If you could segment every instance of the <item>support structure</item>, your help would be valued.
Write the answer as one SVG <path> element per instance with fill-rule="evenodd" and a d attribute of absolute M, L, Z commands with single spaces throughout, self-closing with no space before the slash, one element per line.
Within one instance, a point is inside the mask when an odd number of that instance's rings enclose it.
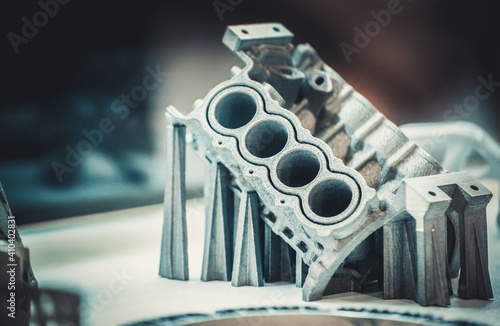
<path fill-rule="evenodd" d="M 305 264 L 300 253 L 296 253 L 296 269 L 295 278 L 296 282 L 295 283 L 297 288 L 302 288 L 306 279 L 309 267 L 309 266 Z"/>
<path fill-rule="evenodd" d="M 485 300 L 492 299 L 493 295 L 490 277 L 488 269 L 488 252 L 487 239 L 486 206 L 492 197 L 491 192 L 479 183 L 474 182 L 474 184 L 466 183 L 460 185 L 453 194 L 454 201 L 452 203 L 453 209 L 458 213 L 459 219 L 459 228 L 460 272 L 458 295 L 464 299 L 480 299 Z"/>
<path fill-rule="evenodd" d="M 262 285 L 262 274 L 267 282 L 292 281 L 294 276 L 305 301 L 319 300 L 327 294 L 373 289 L 384 280 L 384 297 L 414 299 L 422 305 L 448 306 L 452 292 L 451 277 L 460 277 L 459 295 L 463 298 L 490 299 L 492 295 L 488 271 L 485 209 L 492 194 L 466 173 L 449 173 L 432 157 L 414 143 L 396 126 L 322 61 L 309 44 L 291 45 L 292 33 L 279 23 L 229 26 L 222 41 L 243 60 L 245 67 L 231 69 L 232 78 L 216 86 L 202 99 L 196 101 L 192 112 L 185 116 L 171 106 L 166 109 L 170 122 L 185 125 L 192 134 L 193 147 L 200 157 L 210 163 L 205 191 L 206 205 L 206 232 L 202 274 L 202 280 L 232 281 L 233 286 Z M 290 258 L 290 247 L 297 253 L 296 261 Z M 265 221 L 265 228 L 257 222 L 258 214 Z M 460 150 L 451 154 L 459 157 Z M 264 236 L 264 249 L 260 238 Z"/>
<path fill-rule="evenodd" d="M 414 299 L 422 305 L 446 306 L 450 304 L 450 296 L 453 292 L 451 285 L 451 274 L 456 274 L 455 259 L 458 250 L 460 261 L 460 276 L 458 294 L 461 298 L 487 300 L 493 297 L 488 267 L 488 261 L 486 227 L 486 205 L 492 198 L 491 192 L 466 173 L 452 173 L 405 180 L 399 189 L 394 210 L 401 209 L 405 212 L 399 218 L 384 226 L 384 298 L 403 298 Z M 451 220 L 452 228 L 448 227 L 447 222 Z M 458 241 L 447 241 L 458 237 Z M 449 231 L 458 234 L 448 234 Z"/>
<path fill-rule="evenodd" d="M 280 281 L 294 283 L 295 279 L 294 262 L 296 254 L 291 254 L 289 245 L 280 237 L 273 232 L 270 226 L 266 224 L 264 232 L 265 236 L 264 261 L 264 275 L 266 282 L 271 283 Z"/>
<path fill-rule="evenodd" d="M 205 193 L 206 225 L 205 241 L 201 281 L 209 281 L 213 280 L 230 281 L 232 273 L 233 261 L 232 223 L 233 217 L 229 208 L 232 207 L 229 203 L 229 189 L 228 184 L 229 174 L 226 168 L 220 162 L 208 162 L 208 179 L 206 184 Z"/>
<path fill-rule="evenodd" d="M 167 127 L 167 166 L 165 196 L 164 207 L 164 220 L 159 274 L 163 277 L 171 279 L 182 280 L 189 280 L 187 243 L 186 212 L 185 165 L 185 153 L 186 147 L 185 143 L 186 127 L 180 124 L 174 124 Z"/>
<path fill-rule="evenodd" d="M 260 287 L 264 285 L 264 281 L 262 269 L 262 262 L 260 242 L 259 225 L 258 197 L 255 192 L 250 192 L 242 191 L 241 193 L 239 209 L 237 219 L 237 225 L 235 251 L 232 278 L 232 285 L 237 287 L 247 285 Z"/>

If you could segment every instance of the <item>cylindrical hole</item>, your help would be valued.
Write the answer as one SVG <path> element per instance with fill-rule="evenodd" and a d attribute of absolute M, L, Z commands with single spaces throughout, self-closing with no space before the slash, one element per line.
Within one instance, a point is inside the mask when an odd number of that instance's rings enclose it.
<path fill-rule="evenodd" d="M 287 186 L 292 187 L 301 187 L 308 184 L 315 179 L 320 169 L 320 164 L 318 158 L 314 153 L 304 150 L 297 150 L 299 151 L 294 151 L 287 154 L 280 160 L 277 166 L 277 176 L 280 181 Z"/>
<path fill-rule="evenodd" d="M 273 27 L 273 30 L 277 32 L 280 32 L 280 29 L 277 27 Z"/>
<path fill-rule="evenodd" d="M 218 101 L 214 110 L 215 118 L 221 126 L 230 129 L 240 128 L 250 122 L 256 113 L 257 109 L 257 104 L 252 96 L 246 93 L 238 92 L 233 92 L 228 94 Z"/>
<path fill-rule="evenodd" d="M 471 189 L 475 191 L 478 191 L 479 189 L 477 186 L 473 185 L 471 185 Z"/>
<path fill-rule="evenodd" d="M 331 217 L 339 215 L 348 208 L 352 200 L 352 192 L 349 186 L 344 181 L 333 179 L 324 181 L 315 187 L 314 187 L 309 196 L 309 204 L 312 211 L 316 214 L 323 217 Z"/>
<path fill-rule="evenodd" d="M 260 158 L 267 158 L 278 154 L 286 145 L 288 138 L 288 133 L 285 127 L 280 123 L 272 120 L 268 120 L 260 123 L 252 127 L 248 133 L 245 140 L 245 144 L 249 152 L 253 155 Z"/>
<path fill-rule="evenodd" d="M 249 34 L 249 33 L 246 29 L 242 29 L 241 32 L 245 34 Z"/>
<path fill-rule="evenodd" d="M 324 77 L 320 76 L 315 79 L 315 83 L 319 86 L 319 85 L 323 84 L 324 80 L 325 81 Z"/>
<path fill-rule="evenodd" d="M 428 195 L 434 196 L 434 197 L 438 195 L 434 192 L 432 191 L 427 192 L 430 194 Z"/>

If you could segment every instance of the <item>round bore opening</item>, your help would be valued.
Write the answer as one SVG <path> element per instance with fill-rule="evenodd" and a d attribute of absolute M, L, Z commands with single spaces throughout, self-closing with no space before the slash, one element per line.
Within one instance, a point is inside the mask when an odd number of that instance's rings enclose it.
<path fill-rule="evenodd" d="M 324 77 L 320 76 L 315 79 L 315 83 L 319 86 L 324 83 L 325 80 Z"/>
<path fill-rule="evenodd" d="M 280 32 L 280 29 L 277 27 L 273 27 L 273 30 L 276 32 Z"/>
<path fill-rule="evenodd" d="M 249 34 L 249 33 L 246 29 L 242 29 L 241 32 L 245 34 Z"/>
<path fill-rule="evenodd" d="M 250 122 L 256 113 L 257 109 L 257 104 L 254 98 L 248 94 L 244 93 L 234 92 L 228 94 L 218 101 L 214 110 L 215 118 L 221 126 L 230 129 L 240 128 Z"/>
<path fill-rule="evenodd" d="M 471 189 L 475 191 L 478 191 L 479 189 L 477 186 L 473 185 L 471 185 Z"/>
<path fill-rule="evenodd" d="M 352 192 L 349 186 L 344 181 L 332 179 L 332 180 L 323 181 L 312 190 L 309 196 L 309 204 L 312 211 L 316 214 L 323 217 L 331 217 L 339 215 L 348 208 L 352 200 Z"/>
<path fill-rule="evenodd" d="M 279 153 L 286 145 L 288 138 L 288 134 L 286 128 L 280 123 L 270 120 L 272 121 L 265 121 L 258 124 L 251 128 L 246 137 L 245 144 L 249 152 L 253 155 L 260 158 L 266 158 L 271 157 Z"/>
<path fill-rule="evenodd" d="M 316 155 L 311 152 L 303 150 L 287 153 L 279 162 L 277 166 L 277 176 L 280 181 L 287 186 L 292 187 L 301 187 L 306 185 L 315 179 L 320 169 L 320 164 Z"/>

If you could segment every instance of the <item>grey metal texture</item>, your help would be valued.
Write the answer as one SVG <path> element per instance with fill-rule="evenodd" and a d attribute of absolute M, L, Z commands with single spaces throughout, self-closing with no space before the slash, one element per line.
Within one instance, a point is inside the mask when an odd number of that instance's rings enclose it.
<path fill-rule="evenodd" d="M 229 177 L 227 169 L 220 163 L 209 161 L 207 181 L 205 191 L 205 206 L 206 214 L 205 241 L 203 261 L 203 267 L 201 279 L 204 281 L 219 280 L 224 281 L 231 281 L 233 261 L 232 230 L 232 225 L 233 219 L 231 214 L 230 195 L 229 188 L 227 181 Z"/>
<path fill-rule="evenodd" d="M 283 239 L 274 233 L 269 225 L 266 224 L 264 232 L 265 239 L 264 244 L 265 244 L 264 253 L 264 265 L 265 281 L 269 283 L 277 282 L 281 281 L 293 283 L 295 282 L 295 274 L 294 270 L 296 254 Z"/>
<path fill-rule="evenodd" d="M 240 197 L 240 203 L 237 217 L 237 221 L 235 251 L 232 279 L 232 286 L 239 286 L 248 285 L 255 286 L 263 286 L 264 282 L 261 253 L 259 234 L 258 230 L 259 224 L 258 197 L 255 192 L 243 192 Z"/>
<path fill-rule="evenodd" d="M 189 280 L 187 245 L 186 212 L 185 168 L 186 130 L 184 125 L 175 124 L 167 127 L 167 171 L 166 176 L 168 185 L 165 190 L 164 211 L 164 220 L 159 275 L 166 278 L 181 280 Z"/>
<path fill-rule="evenodd" d="M 262 264 L 266 281 L 284 280 L 293 281 L 303 289 L 303 300 L 308 301 L 321 299 L 324 294 L 361 290 L 371 281 L 378 278 L 381 283 L 382 255 L 388 258 L 391 248 L 399 260 L 410 259 L 403 264 L 389 257 L 385 265 L 384 278 L 390 277 L 385 292 L 387 297 L 406 297 L 414 299 L 423 305 L 445 305 L 449 303 L 450 274 L 448 233 L 479 229 L 478 237 L 462 239 L 456 252 L 463 256 L 460 267 L 470 289 L 464 297 L 488 299 L 487 261 L 473 262 L 469 250 L 476 250 L 480 258 L 485 256 L 486 235 L 482 233 L 485 225 L 482 215 L 488 201 L 474 197 L 471 214 L 455 208 L 454 203 L 470 201 L 453 198 L 456 192 L 450 192 L 431 204 L 414 207 L 411 198 L 405 197 L 410 186 L 420 184 L 416 177 L 425 177 L 438 195 L 438 187 L 458 184 L 462 179 L 473 183 L 483 190 L 479 183 L 464 176 L 448 175 L 435 159 L 417 146 L 329 67 L 325 65 L 309 44 L 293 47 L 289 33 L 280 23 L 230 26 L 223 40 L 245 63 L 245 67 L 231 69 L 233 77 L 212 89 L 204 99 L 196 101 L 192 112 L 185 117 L 172 107 L 167 108 L 167 120 L 172 125 L 185 125 L 193 137 L 192 145 L 198 154 L 208 162 L 209 172 L 205 193 L 207 222 L 202 280 L 232 280 L 233 285 L 262 285 Z M 270 229 L 298 253 L 294 269 L 287 254 L 288 247 L 272 238 Z M 448 230 L 447 215 L 460 216 L 455 229 Z M 255 218 L 257 209 L 266 225 L 260 228 Z M 286 273 L 291 270 L 296 275 L 277 277 L 277 267 Z M 402 290 L 411 275 L 415 285 Z M 452 271 L 458 275 L 456 254 Z"/>
<path fill-rule="evenodd" d="M 172 123 L 186 124 L 196 140 L 197 151 L 212 161 L 223 162 L 240 189 L 255 189 L 263 203 L 277 218 L 273 221 L 267 221 L 274 231 L 279 234 L 296 250 L 302 252 L 304 260 L 309 266 L 322 255 L 324 260 L 337 255 L 346 258 L 355 246 L 375 230 L 362 227 L 378 216 L 378 202 L 373 189 L 369 188 L 360 174 L 345 165 L 332 155 L 331 149 L 304 129 L 295 115 L 278 104 L 262 84 L 249 79 L 247 74 L 243 72 L 228 81 L 217 86 L 195 110 L 186 118 L 179 115 L 171 106 L 167 114 Z M 252 113 L 247 118 L 243 112 L 232 112 L 236 105 L 247 108 Z M 247 62 L 247 71 L 253 64 L 244 53 L 239 53 Z M 337 266 L 328 270 L 333 275 Z M 332 201 L 338 202 L 341 206 L 334 205 Z M 341 263 L 344 258 L 334 260 Z M 351 241 L 341 241 L 349 237 Z M 329 199 L 324 193 L 332 195 Z M 208 195 L 219 193 L 215 191 Z"/>
<path fill-rule="evenodd" d="M 407 136 L 439 160 L 445 169 L 451 172 L 455 172 L 463 170 L 469 162 L 478 156 L 484 160 L 487 164 L 478 168 L 469 168 L 468 170 L 471 175 L 476 178 L 494 178 L 500 180 L 500 144 L 483 129 L 477 125 L 466 121 L 455 121 L 451 122 L 446 122 L 419 124 L 419 123 L 400 126 Z M 497 224 L 500 228 L 500 212 L 497 217 Z"/>
<path fill-rule="evenodd" d="M 398 191 L 396 200 L 392 208 L 395 213 L 403 211 L 399 218 L 384 226 L 384 294 L 386 298 L 415 298 L 422 305 L 432 305 L 445 306 L 449 305 L 449 297 L 453 292 L 450 278 L 460 275 L 458 290 L 458 295 L 465 299 L 477 298 L 487 300 L 493 297 L 488 269 L 488 255 L 486 233 L 486 206 L 492 196 L 491 192 L 466 173 L 460 172 L 434 176 L 409 179 L 405 180 Z"/>
<path fill-rule="evenodd" d="M 249 48 L 254 45 L 257 45 L 263 42 L 267 44 L 279 44 L 290 43 L 294 35 L 281 24 L 277 23 L 269 23 L 267 24 L 262 24 L 246 25 L 243 29 L 239 26 L 229 26 L 223 38 L 223 42 L 233 51 Z M 273 33 L 269 33 L 271 29 Z"/>

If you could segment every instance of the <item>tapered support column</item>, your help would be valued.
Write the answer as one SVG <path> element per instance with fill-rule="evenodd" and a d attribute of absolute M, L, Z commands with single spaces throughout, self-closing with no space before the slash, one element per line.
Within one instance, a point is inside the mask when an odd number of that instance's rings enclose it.
<path fill-rule="evenodd" d="M 227 281 L 231 280 L 233 256 L 232 227 L 232 216 L 230 211 L 229 194 L 228 182 L 229 174 L 227 170 L 221 163 L 215 162 L 209 162 L 208 167 L 208 177 L 205 189 L 205 206 L 206 212 L 205 241 L 201 281 L 207 281 L 216 280 Z"/>
<path fill-rule="evenodd" d="M 293 268 L 295 264 L 293 262 L 296 258 L 295 252 L 290 252 L 292 251 L 288 244 L 279 236 L 274 233 L 269 225 L 265 224 L 265 240 L 264 257 L 264 275 L 266 282 L 271 283 L 281 281 L 295 283 L 295 272 Z"/>
<path fill-rule="evenodd" d="M 409 179 L 404 181 L 398 190 L 395 207 L 403 207 L 400 218 L 384 226 L 384 298 L 404 298 L 413 299 L 423 306 L 446 306 L 450 304 L 451 282 L 448 263 L 447 250 L 447 234 L 446 215 L 451 203 L 451 197 L 438 187 L 445 185 L 446 181 L 440 176 Z"/>
<path fill-rule="evenodd" d="M 235 252 L 232 279 L 232 286 L 242 286 L 246 285 L 262 287 L 264 283 L 262 269 L 262 261 L 260 244 L 259 225 L 258 197 L 255 192 L 250 192 L 242 191 L 240 196 L 236 235 Z"/>
<path fill-rule="evenodd" d="M 410 217 L 387 224 L 383 227 L 384 237 L 384 299 L 397 299 L 402 298 L 415 300 L 416 294 L 417 270 L 417 260 L 415 230 L 415 220 Z"/>
<path fill-rule="evenodd" d="M 185 179 L 185 139 L 186 129 L 184 125 L 175 124 L 167 126 L 167 164 L 166 183 L 164 205 L 164 219 L 159 274 L 163 277 L 171 279 L 184 280 L 189 280 L 187 245 Z"/>
<path fill-rule="evenodd" d="M 416 229 L 417 261 L 417 294 L 416 301 L 423 306 L 435 305 L 436 306 L 447 306 L 451 303 L 449 294 L 450 290 L 451 282 L 449 275 L 446 245 L 447 243 L 446 220 L 445 215 L 448 208 L 449 202 L 432 205 L 427 214 L 421 217 L 416 214 Z"/>
<path fill-rule="evenodd" d="M 488 267 L 487 229 L 486 218 L 486 207 L 492 197 L 491 192 L 477 182 L 472 183 L 470 182 L 459 185 L 458 189 L 454 192 L 452 205 L 459 216 L 460 260 L 460 267 L 461 269 L 459 281 L 458 295 L 464 299 L 478 299 L 487 300 L 493 298 L 491 283 Z"/>
<path fill-rule="evenodd" d="M 493 297 L 488 267 L 486 208 L 492 197 L 492 193 L 476 180 L 466 173 L 451 173 L 446 174 L 410 179 L 404 181 L 397 193 L 396 206 L 407 212 L 415 221 L 415 241 L 411 236 L 413 232 L 408 227 L 408 218 L 396 221 L 384 227 L 384 294 L 386 298 L 411 298 L 412 290 L 412 279 L 416 279 L 416 301 L 423 305 L 434 305 L 443 306 L 449 304 L 449 296 L 452 292 L 450 276 L 456 277 L 460 268 L 458 295 L 462 298 L 487 300 Z M 416 277 L 412 274 L 416 265 Z M 415 254 L 417 258 L 407 259 Z M 416 250 L 412 250 L 414 242 Z"/>

